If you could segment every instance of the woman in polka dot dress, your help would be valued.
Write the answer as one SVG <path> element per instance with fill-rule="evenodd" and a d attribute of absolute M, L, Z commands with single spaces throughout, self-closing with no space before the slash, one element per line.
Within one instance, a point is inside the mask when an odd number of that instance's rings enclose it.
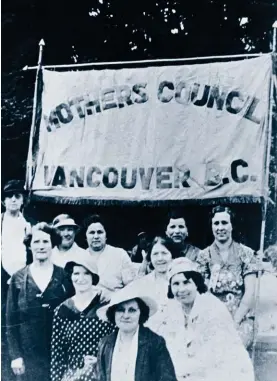
<path fill-rule="evenodd" d="M 70 262 L 65 266 L 65 271 L 69 272 L 75 291 L 75 295 L 56 308 L 53 323 L 53 330 L 51 348 L 51 381 L 93 381 L 95 378 L 95 368 L 99 341 L 104 337 L 113 331 L 113 327 L 110 323 L 102 321 L 97 317 L 96 312 L 100 306 L 100 298 L 96 286 L 99 280 L 96 267 L 93 263 L 87 263 L 86 258 L 82 258 L 77 262 Z"/>

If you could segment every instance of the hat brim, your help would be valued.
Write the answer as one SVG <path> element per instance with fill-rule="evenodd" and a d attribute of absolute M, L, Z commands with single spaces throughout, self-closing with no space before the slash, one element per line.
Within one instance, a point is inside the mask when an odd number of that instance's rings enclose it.
<path fill-rule="evenodd" d="M 148 306 L 149 310 L 149 317 L 150 317 L 156 313 L 158 309 L 158 306 L 154 299 L 153 300 L 150 296 L 144 295 L 139 295 L 139 293 L 136 294 L 138 295 L 133 295 L 129 297 L 128 296 L 124 296 L 117 298 L 113 298 L 112 296 L 111 302 L 105 306 L 98 309 L 97 312 L 97 316 L 103 321 L 108 321 L 107 314 L 108 309 L 119 304 L 132 300 L 137 298 L 140 299 Z M 122 291 L 123 291 L 123 289 L 121 290 L 116 292 L 117 294 Z"/>
<path fill-rule="evenodd" d="M 58 229 L 58 228 L 66 226 L 74 227 L 77 231 L 80 228 L 79 225 L 78 225 L 74 223 L 62 223 L 62 220 L 61 222 L 55 225 L 54 224 L 54 228 Z"/>
<path fill-rule="evenodd" d="M 3 190 L 2 192 L 2 196 L 4 197 L 10 194 L 13 194 L 18 193 L 24 195 L 25 195 L 29 192 L 27 190 L 23 189 L 6 189 L 8 190 Z"/>
<path fill-rule="evenodd" d="M 93 285 L 97 285 L 98 284 L 100 279 L 99 275 L 94 271 L 96 271 L 93 267 L 86 263 L 80 260 L 81 261 L 71 261 L 67 262 L 64 268 L 64 271 L 67 273 L 71 273 L 73 267 L 76 266 L 81 266 L 87 269 L 93 276 Z"/>

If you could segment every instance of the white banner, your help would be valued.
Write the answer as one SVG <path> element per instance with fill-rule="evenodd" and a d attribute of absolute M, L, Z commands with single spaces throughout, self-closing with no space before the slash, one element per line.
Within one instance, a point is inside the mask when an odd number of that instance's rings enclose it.
<path fill-rule="evenodd" d="M 42 119 L 40 125 L 37 158 L 32 187 L 36 195 L 79 199 L 130 200 L 170 200 L 197 199 L 239 196 L 262 196 L 264 192 L 263 174 L 269 101 L 269 87 L 271 68 L 271 55 L 265 55 L 258 58 L 222 63 L 112 70 L 100 70 L 61 72 L 43 71 Z"/>

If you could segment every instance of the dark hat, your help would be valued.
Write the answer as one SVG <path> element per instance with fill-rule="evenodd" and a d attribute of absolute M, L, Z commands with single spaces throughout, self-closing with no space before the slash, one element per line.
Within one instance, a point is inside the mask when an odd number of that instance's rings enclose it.
<path fill-rule="evenodd" d="M 147 235 L 147 233 L 143 231 L 139 232 L 141 233 L 138 233 L 137 237 L 141 238 L 142 237 L 146 237 Z"/>
<path fill-rule="evenodd" d="M 10 180 L 4 185 L 3 192 L 2 192 L 4 196 L 11 193 L 17 193 L 26 194 L 27 191 L 24 188 L 24 181 L 20 180 Z"/>

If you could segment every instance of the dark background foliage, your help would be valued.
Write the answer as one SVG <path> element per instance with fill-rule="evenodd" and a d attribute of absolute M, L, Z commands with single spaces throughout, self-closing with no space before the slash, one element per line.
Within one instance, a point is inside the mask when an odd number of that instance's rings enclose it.
<path fill-rule="evenodd" d="M 25 65 L 36 65 L 38 54 L 38 42 L 42 37 L 46 43 L 43 55 L 43 64 L 62 64 L 92 62 L 139 60 L 146 59 L 187 57 L 267 52 L 271 51 L 272 33 L 272 24 L 277 18 L 277 2 L 270 0 L 257 1 L 253 0 L 149 0 L 145 1 L 123 0 L 83 0 L 76 2 L 65 0 L 2 0 L 2 7 L 2 182 L 12 178 L 24 178 L 32 111 L 35 71 L 21 71 Z M 272 187 L 276 185 L 276 162 L 272 161 Z M 276 198 L 274 191 L 271 197 Z M 274 213 L 270 218 L 274 220 Z"/>

